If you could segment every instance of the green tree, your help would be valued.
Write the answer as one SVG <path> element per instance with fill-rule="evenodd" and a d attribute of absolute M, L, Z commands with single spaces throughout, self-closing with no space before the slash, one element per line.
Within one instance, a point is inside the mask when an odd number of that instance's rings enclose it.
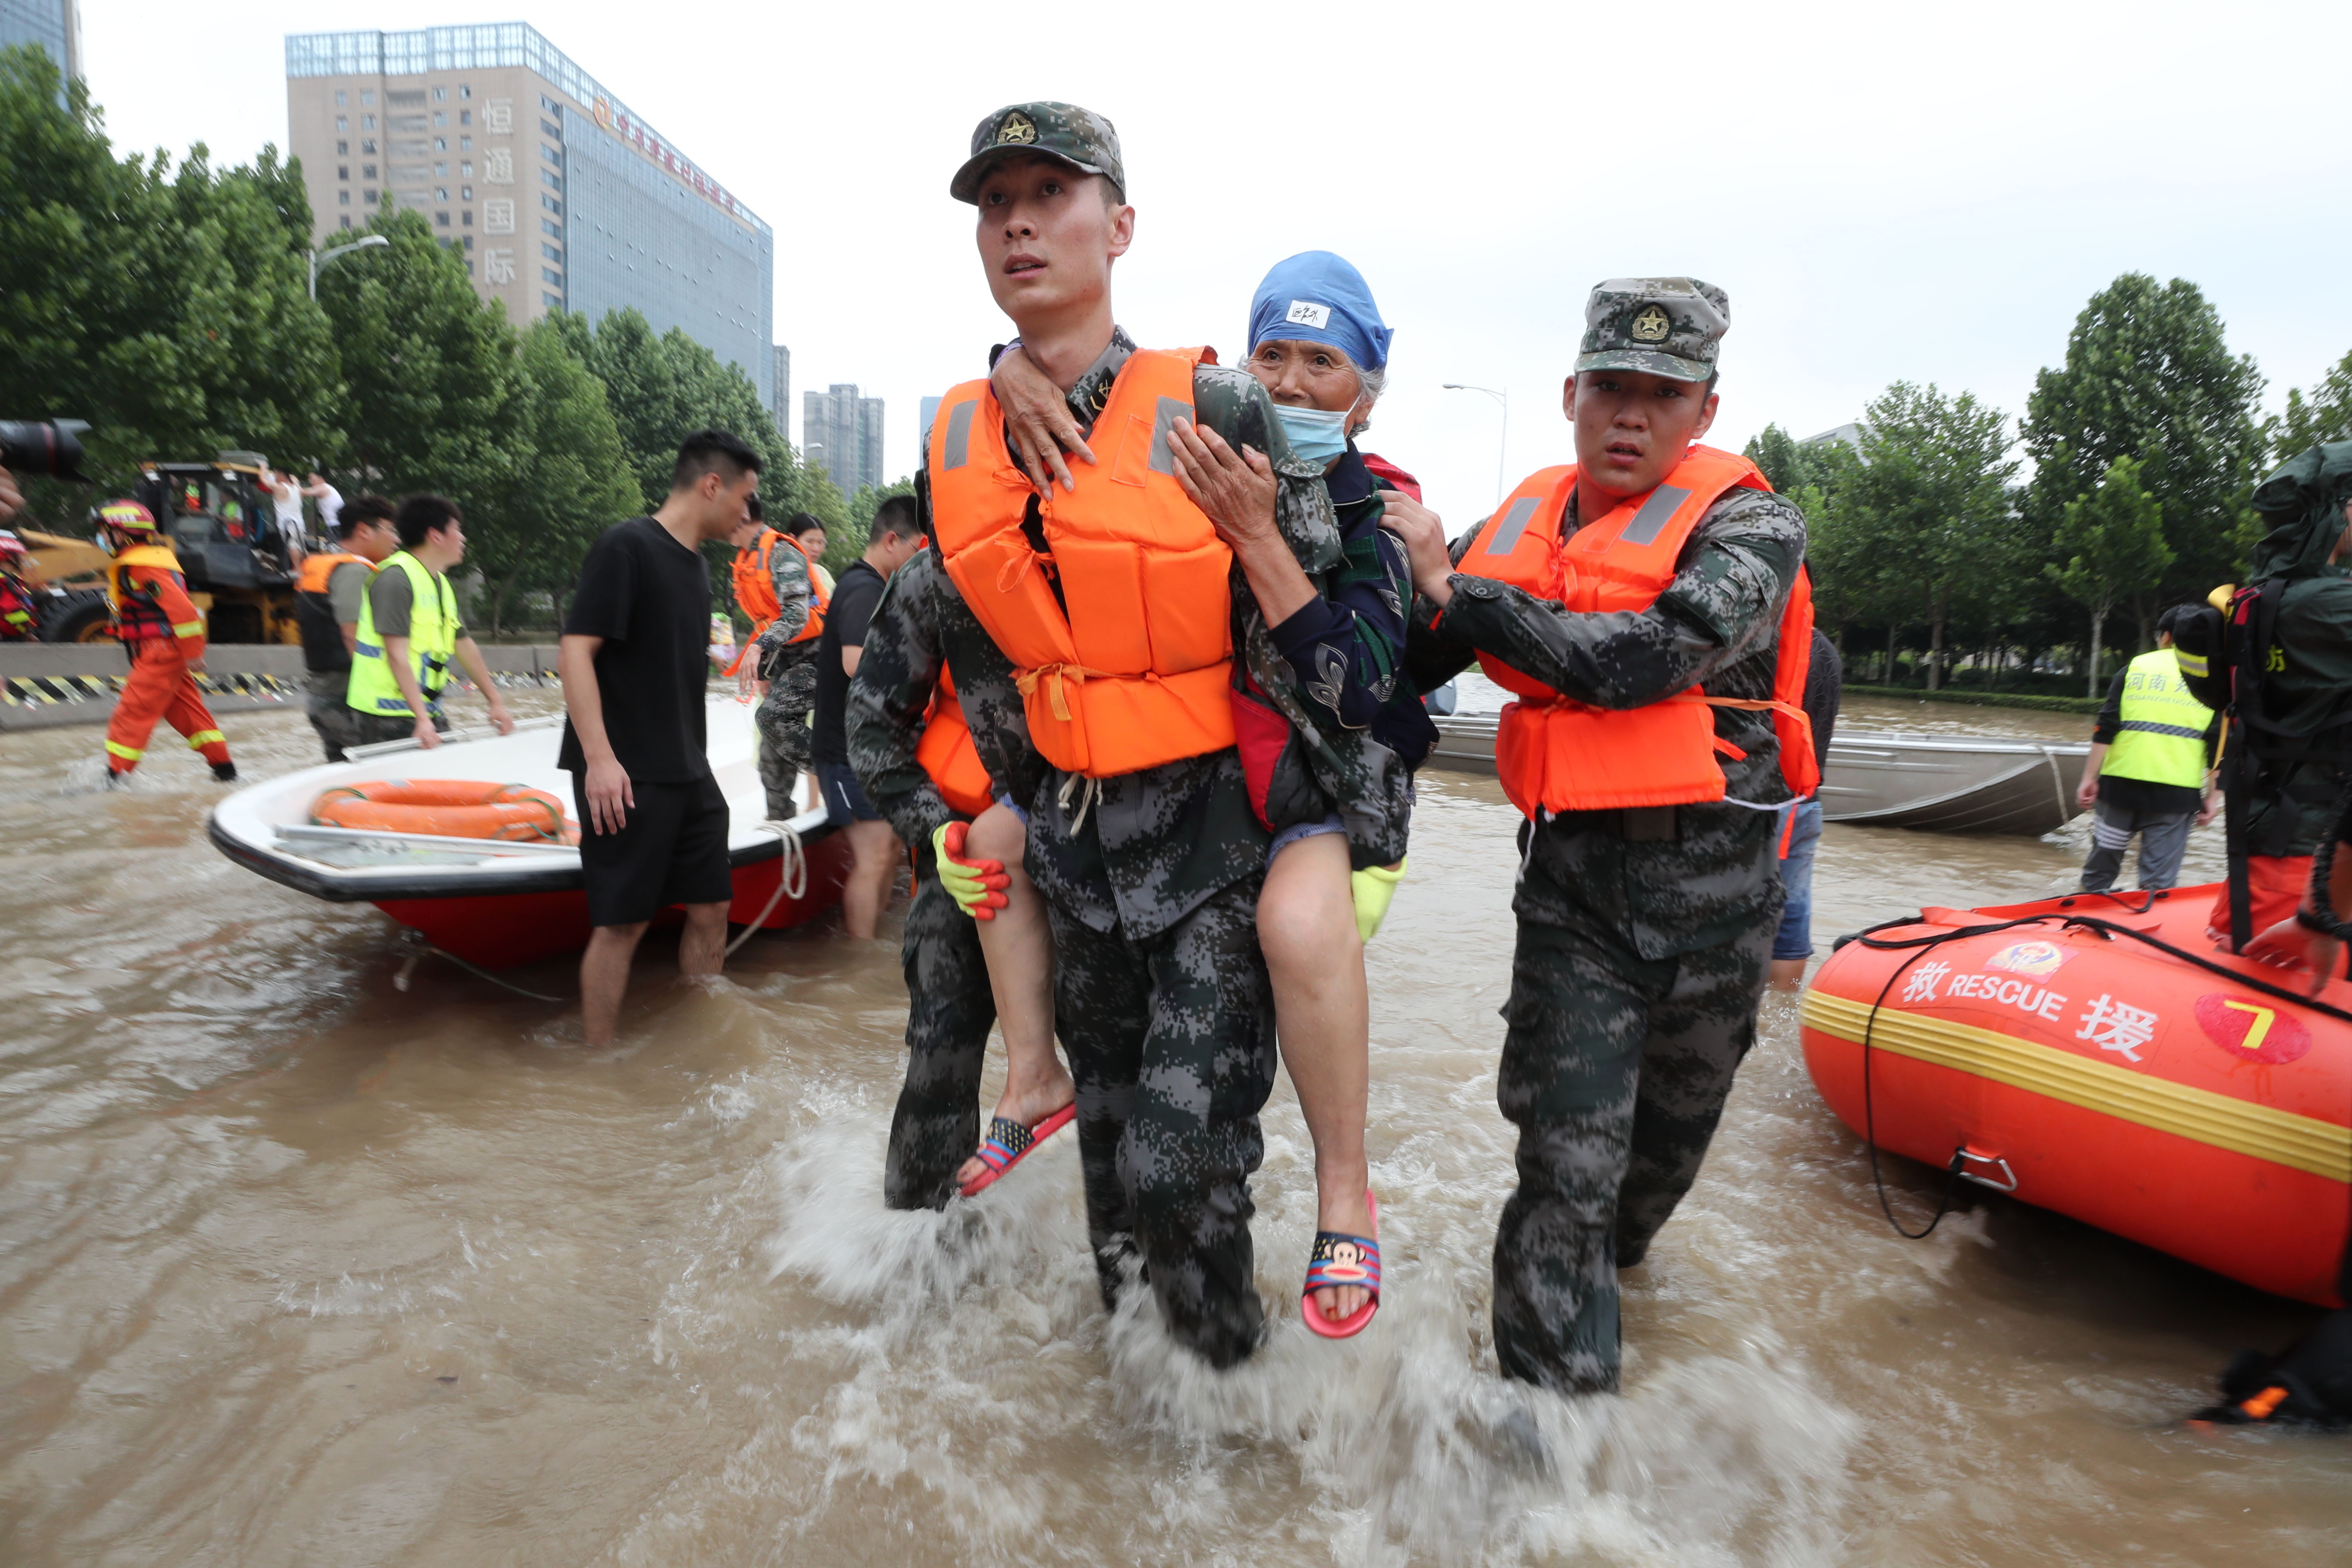
<path fill-rule="evenodd" d="M 2119 458 L 2136 460 L 2143 489 L 2157 500 L 2173 564 L 2155 591 L 2173 599 L 2200 599 L 2215 584 L 2235 576 L 2250 515 L 2245 503 L 2264 456 L 2257 409 L 2264 383 L 2251 357 L 2230 354 L 2218 313 L 2195 285 L 2179 279 L 2160 286 L 2150 275 L 2126 274 L 2091 299 L 2070 332 L 2064 368 L 2041 371 L 2029 400 L 2021 437 L 2036 467 L 2027 503 L 2036 523 L 2053 533 L 2070 503 L 2091 491 Z"/>
<path fill-rule="evenodd" d="M 1774 423 L 1750 440 L 1743 454 L 1762 471 L 1776 491 L 1792 498 L 1810 487 L 1826 492 L 1834 488 L 1843 460 L 1851 458 L 1853 448 L 1843 440 L 1800 441 Z"/>
<path fill-rule="evenodd" d="M 2164 536 L 2161 504 L 2143 487 L 2141 465 L 2129 458 L 2117 458 L 2093 489 L 2066 505 L 2053 543 L 2059 561 L 2045 566 L 2045 574 L 2062 591 L 2091 611 L 2085 695 L 2097 698 L 2104 621 L 2120 603 L 2134 595 L 2146 595 L 2156 590 L 2174 555 Z"/>
<path fill-rule="evenodd" d="M 1892 624 L 1916 618 L 1930 626 L 1928 687 L 1941 685 L 1948 630 L 1956 619 L 1983 623 L 2004 612 L 2009 584 L 2019 574 L 2019 540 L 2008 486 L 2019 465 L 2010 457 L 2007 416 L 1965 393 L 1948 398 L 1935 386 L 1897 382 L 1867 405 L 1858 456 L 1825 497 L 1823 527 L 1812 543 L 1817 582 L 1827 585 L 1834 613 L 1853 595 L 1854 603 L 1887 614 Z M 1898 608 L 1907 602 L 1916 616 Z"/>
<path fill-rule="evenodd" d="M 332 321 L 351 399 L 344 469 L 359 487 L 391 493 L 435 490 L 457 501 L 469 519 L 488 517 L 530 455 L 521 450 L 512 405 L 520 390 L 515 336 L 499 305 L 486 306 L 476 293 L 460 254 L 437 241 L 421 214 L 389 211 L 372 220 L 367 231 L 386 237 L 389 247 L 356 253 L 320 274 L 319 299 Z"/>
<path fill-rule="evenodd" d="M 763 458 L 761 495 L 772 517 L 794 509 L 800 485 L 792 453 L 750 378 L 737 366 L 721 363 L 711 351 L 675 328 L 657 337 L 641 312 L 630 309 L 610 313 L 595 327 L 586 357 L 589 367 L 604 384 L 627 462 L 637 481 L 645 509 L 657 508 L 667 497 L 677 449 L 684 437 L 702 428 L 725 428 L 741 438 Z"/>
<path fill-rule="evenodd" d="M 588 548 L 604 529 L 637 512 L 641 500 L 601 383 L 586 367 L 587 331 L 582 319 L 557 311 L 540 320 L 520 336 L 514 390 L 502 438 L 517 457 L 492 509 L 467 516 L 467 565 L 482 574 L 482 597 L 476 607 L 494 637 L 500 632 L 516 593 L 541 589 L 561 596 L 572 585 Z"/>
<path fill-rule="evenodd" d="M 2267 434 L 2270 461 L 2275 462 L 2295 456 L 2319 444 L 2352 439 L 2352 352 L 2348 353 L 2306 395 L 2299 389 L 2289 389 L 2284 414 L 2271 421 Z"/>
<path fill-rule="evenodd" d="M 88 418 L 95 479 L 121 484 L 142 459 L 205 457 L 225 447 L 258 448 L 289 464 L 331 458 L 341 443 L 339 365 L 326 319 L 305 293 L 310 214 L 299 173 L 267 148 L 254 165 L 215 173 L 202 145 L 174 172 L 164 153 L 117 161 L 82 82 L 63 86 L 45 52 L 23 47 L 0 51 L 0 371 L 11 416 L 54 415 Z"/>

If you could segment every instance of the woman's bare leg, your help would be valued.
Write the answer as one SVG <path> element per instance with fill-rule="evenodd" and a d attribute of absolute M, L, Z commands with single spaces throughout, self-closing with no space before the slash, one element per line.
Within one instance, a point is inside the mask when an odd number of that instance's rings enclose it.
<path fill-rule="evenodd" d="M 1324 833 L 1286 846 L 1269 868 L 1257 907 L 1257 929 L 1273 983 L 1281 1057 L 1293 1082 L 1315 1145 L 1319 1229 L 1370 1237 L 1365 1131 L 1368 1101 L 1369 1012 L 1366 971 L 1351 892 L 1349 841 L 1343 835 Z M 1313 1303 L 1331 1321 L 1346 1319 L 1364 1305 L 1368 1293 L 1361 1286 L 1318 1289 Z"/>
<path fill-rule="evenodd" d="M 1008 1068 L 1005 1088 L 993 1113 L 1029 1127 L 1073 1102 L 1075 1088 L 1055 1048 L 1053 987 L 1054 948 L 1044 900 L 1022 869 L 1027 827 L 1010 809 L 999 804 L 981 815 L 971 825 L 965 841 L 967 859 L 1001 861 L 1010 880 L 1004 906 L 977 926 L 1006 1049 Z M 977 1179 L 988 1167 L 975 1156 L 958 1171 L 959 1184 Z"/>

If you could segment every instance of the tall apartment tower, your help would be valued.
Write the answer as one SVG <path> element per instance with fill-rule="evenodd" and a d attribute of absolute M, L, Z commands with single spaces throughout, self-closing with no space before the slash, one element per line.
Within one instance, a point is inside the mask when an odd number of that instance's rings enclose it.
<path fill-rule="evenodd" d="M 855 384 L 834 384 L 824 394 L 812 391 L 804 395 L 802 452 L 805 460 L 823 467 L 844 497 L 853 496 L 860 487 L 880 487 L 884 482 L 884 398 L 861 396 Z"/>
<path fill-rule="evenodd" d="M 919 399 L 919 419 L 918 466 L 928 459 L 930 431 L 942 397 L 927 395 Z"/>
<path fill-rule="evenodd" d="M 528 324 L 551 310 L 570 310 L 597 323 L 608 312 L 635 306 L 658 334 L 675 327 L 742 370 L 772 405 L 772 233 L 768 226 L 527 24 L 504 24 L 287 36 L 289 150 L 301 165 L 321 246 L 394 205 L 423 215 L 437 237 L 462 254 L 479 294 L 504 303 L 510 321 Z M 367 265 L 365 255 L 338 265 Z"/>
<path fill-rule="evenodd" d="M 68 82 L 83 75 L 80 22 L 77 0 L 0 0 L 0 47 L 29 43 L 44 48 Z"/>
<path fill-rule="evenodd" d="M 791 354 L 788 346 L 777 343 L 773 348 L 773 382 L 770 405 L 778 433 L 788 444 L 791 440 L 790 414 L 790 373 Z"/>

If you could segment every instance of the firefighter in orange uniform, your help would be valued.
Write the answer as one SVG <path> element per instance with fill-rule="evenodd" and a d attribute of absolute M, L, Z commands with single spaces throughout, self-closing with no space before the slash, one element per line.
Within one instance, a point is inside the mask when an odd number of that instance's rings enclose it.
<path fill-rule="evenodd" d="M 204 668 L 206 623 L 189 597 L 176 556 L 145 506 L 131 500 L 111 500 L 97 510 L 100 544 L 113 557 L 107 569 L 107 587 L 117 635 L 131 659 L 131 672 L 117 701 L 106 736 L 110 788 L 137 767 L 158 720 L 168 721 L 211 765 L 215 778 L 226 783 L 237 777 L 226 741 L 204 700 L 194 676 Z"/>
<path fill-rule="evenodd" d="M 1535 474 L 1449 551 L 1437 519 L 1416 506 L 1402 519 L 1419 593 L 1407 663 L 1421 689 L 1433 689 L 1475 659 L 1516 697 L 1498 731 L 1497 773 L 1526 820 L 1514 906 L 1518 927 L 1498 1085 L 1500 1110 L 1518 1126 L 1517 1187 L 1502 1214 L 1494 1256 L 1494 1334 L 1505 1373 L 1565 1393 L 1614 1389 L 1619 1373 L 1618 1269 L 1636 1265 L 1695 1178 L 1754 1028 L 1782 897 L 1774 852 L 1780 805 L 1811 788 L 1814 763 L 1801 699 L 1811 640 L 1803 519 L 1744 458 L 1696 444 L 1714 420 L 1717 348 L 1728 321 L 1725 293 L 1691 279 L 1612 279 L 1593 290 L 1582 349 L 1564 394 L 1578 461 Z"/>

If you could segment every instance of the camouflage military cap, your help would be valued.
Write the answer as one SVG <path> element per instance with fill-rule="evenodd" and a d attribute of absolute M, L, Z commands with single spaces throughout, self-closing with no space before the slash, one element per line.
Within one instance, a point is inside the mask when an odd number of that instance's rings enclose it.
<path fill-rule="evenodd" d="M 1108 119 L 1076 106 L 1049 100 L 1007 106 L 992 112 L 980 122 L 971 136 L 970 155 L 952 178 L 950 195 L 959 201 L 977 203 L 980 182 L 991 165 L 1009 154 L 1039 153 L 1055 158 L 1085 174 L 1104 175 L 1124 197 L 1126 184 L 1117 132 Z"/>
<path fill-rule="evenodd" d="M 1720 340 L 1728 326 L 1728 296 L 1720 289 L 1690 278 L 1639 278 L 1607 279 L 1594 288 L 1587 302 L 1587 326 L 1575 368 L 1578 373 L 1612 369 L 1644 372 L 1683 381 L 1705 381 L 1715 374 Z"/>

